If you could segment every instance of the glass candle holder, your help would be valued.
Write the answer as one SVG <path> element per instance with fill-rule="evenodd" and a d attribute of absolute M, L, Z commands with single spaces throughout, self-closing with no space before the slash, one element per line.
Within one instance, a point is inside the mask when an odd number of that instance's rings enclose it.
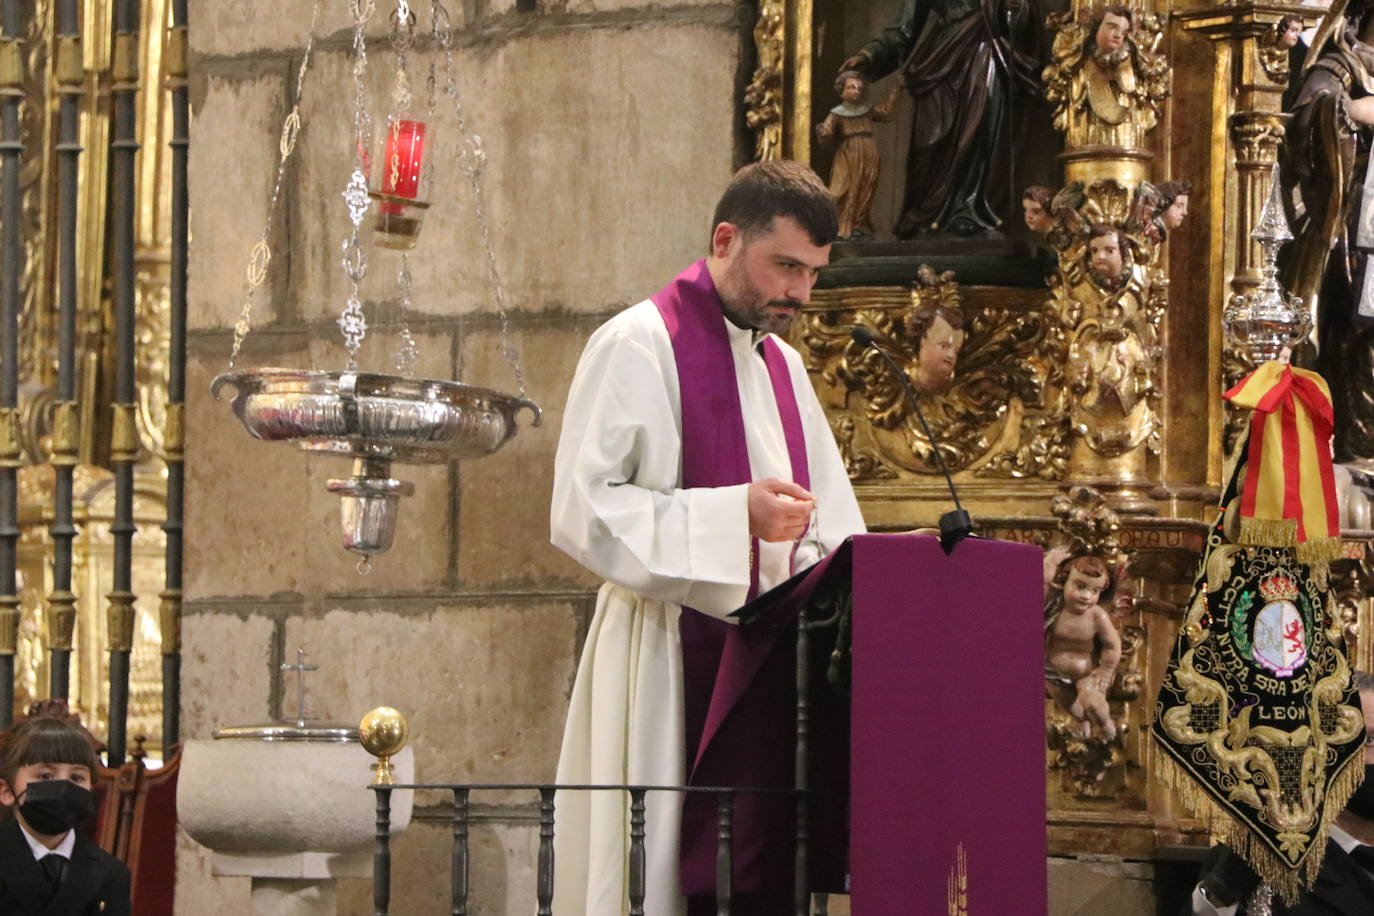
<path fill-rule="evenodd" d="M 368 194 L 376 203 L 373 225 L 376 245 L 390 249 L 407 250 L 414 248 L 428 207 L 430 169 L 427 162 L 432 134 L 426 122 L 403 114 L 390 118 L 383 136 L 381 153 L 377 161 L 377 186 Z"/>

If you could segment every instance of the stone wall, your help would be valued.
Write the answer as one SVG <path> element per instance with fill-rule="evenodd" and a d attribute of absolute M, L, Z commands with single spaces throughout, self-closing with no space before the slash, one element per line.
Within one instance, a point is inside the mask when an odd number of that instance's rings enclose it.
<path fill-rule="evenodd" d="M 338 542 L 338 500 L 323 489 L 327 478 L 346 475 L 347 463 L 253 441 L 207 388 L 226 364 L 249 252 L 262 230 L 275 169 L 281 120 L 289 109 L 313 6 L 309 0 L 193 1 L 190 9 L 193 82 L 186 602 L 183 674 L 183 736 L 204 739 L 220 726 L 264 720 L 281 712 L 287 692 L 276 667 L 302 644 L 321 667 L 308 684 L 309 713 L 354 723 L 373 705 L 392 704 L 410 717 L 420 780 L 522 781 L 552 779 L 565 707 L 596 583 L 546 542 L 551 467 L 566 389 L 585 338 L 604 318 L 651 293 L 705 249 L 711 206 L 748 147 L 735 101 L 751 65 L 752 4 L 690 0 L 539 0 L 532 12 L 511 0 L 447 0 L 456 30 L 455 63 L 469 123 L 481 136 L 490 161 L 485 183 L 496 254 L 511 296 L 513 338 L 523 357 L 530 395 L 546 409 L 543 427 L 524 430 L 498 456 L 445 468 L 397 468 L 417 489 L 403 504 L 396 545 L 363 577 Z M 352 166 L 350 40 L 348 0 L 322 0 L 315 51 L 302 102 L 303 127 L 270 239 L 275 253 L 239 364 L 337 369 L 345 363 L 335 319 L 347 292 L 338 254 L 349 223 L 340 195 Z M 411 261 L 416 301 L 410 324 L 421 349 L 417 374 L 513 390 L 468 191 L 455 167 L 456 122 L 441 101 L 433 151 L 439 156 L 433 208 Z M 482 913 L 532 911 L 536 824 L 528 798 L 475 798 L 473 899 Z M 440 798 L 420 798 L 417 824 L 395 844 L 394 913 L 445 909 L 449 837 Z M 178 859 L 178 913 L 248 912 L 247 880 L 211 877 L 207 853 L 183 836 Z M 395 252 L 372 250 L 365 305 L 370 327 L 362 368 L 389 372 L 398 325 Z M 381 113 L 395 56 L 385 35 L 391 4 L 378 0 L 368 47 L 373 114 Z M 343 882 L 341 912 L 370 912 L 370 882 Z M 410 59 L 421 110 L 427 47 L 423 42 Z M 428 2 L 415 2 L 422 30 L 429 26 Z"/>

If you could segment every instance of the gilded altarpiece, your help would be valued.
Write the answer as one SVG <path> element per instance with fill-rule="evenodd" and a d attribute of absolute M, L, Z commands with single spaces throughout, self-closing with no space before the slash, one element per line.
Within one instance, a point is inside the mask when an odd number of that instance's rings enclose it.
<path fill-rule="evenodd" d="M 1286 62 L 1276 48 L 1277 23 L 1286 14 L 1304 15 L 1309 26 L 1320 11 L 1294 5 L 1132 4 L 1124 49 L 1093 59 L 1107 5 L 1038 5 L 1043 94 L 1037 116 L 1062 139 L 1039 163 L 1015 162 L 1011 169 L 1023 187 L 1050 171 L 1062 213 L 1057 236 L 1029 238 L 1004 202 L 1005 240 L 959 244 L 933 237 L 905 243 L 884 238 L 902 191 L 902 170 L 884 165 L 872 213 L 880 237 L 866 246 L 840 243 L 790 338 L 808 365 L 871 529 L 894 530 L 931 525 L 948 506 L 947 490 L 932 461 L 932 445 L 885 368 L 848 336 L 852 325 L 866 325 L 914 379 L 921 369 L 911 316 L 935 303 L 962 314 L 964 335 L 953 379 L 918 396 L 963 501 L 986 535 L 1053 548 L 1071 543 L 1126 563 L 1111 615 L 1122 656 L 1105 694 L 1117 735 L 1085 735 L 1046 699 L 1049 828 L 1051 853 L 1155 858 L 1174 845 L 1207 845 L 1207 831 L 1151 776 L 1155 763 L 1148 733 L 1153 704 L 1219 493 L 1225 451 L 1238 434 L 1219 394 L 1247 369 L 1243 357 L 1223 348 L 1220 315 L 1230 295 L 1258 284 L 1259 251 L 1248 235 L 1257 220 L 1282 124 L 1278 105 Z M 760 158 L 792 158 L 813 164 L 825 180 L 831 163 L 811 133 L 831 106 L 838 65 L 859 46 L 854 37 L 899 15 L 899 1 L 837 4 L 819 0 L 760 0 L 757 67 L 741 106 Z M 1355 664 L 1373 666 L 1367 548 L 1356 535 L 1332 573 Z M 1085 251 L 1091 236 L 1073 218 L 1117 231 L 1132 255 L 1119 283 L 1096 283 Z M 1157 186 L 1179 178 L 1190 183 L 1185 221 L 1166 222 Z M 910 104 L 891 129 L 879 124 L 874 137 L 884 157 L 901 157 Z M 1097 519 L 1092 538 L 1080 531 L 1084 512 Z M 886 97 L 889 83 L 877 83 L 872 101 Z M 1072 494 L 1101 504 L 1088 513 Z"/>
<path fill-rule="evenodd" d="M 112 587 L 113 476 L 107 468 L 110 449 L 113 321 L 106 254 L 113 71 L 112 0 L 85 0 L 80 6 L 80 144 L 77 215 L 77 459 L 74 493 L 73 591 L 77 596 L 69 699 L 98 736 L 107 725 L 108 677 L 107 595 Z M 49 635 L 44 607 L 52 587 L 53 456 L 52 452 L 58 328 L 57 252 L 59 52 L 53 0 L 38 0 L 27 7 L 23 51 L 24 104 L 21 109 L 24 146 L 21 177 L 25 270 L 21 281 L 20 352 L 21 447 L 19 576 L 22 614 L 16 662 L 16 711 L 49 694 Z M 136 471 L 132 585 L 137 597 L 127 734 L 155 739 L 161 730 L 161 645 L 158 594 L 164 583 L 165 472 L 160 458 L 165 420 L 169 303 L 170 176 L 168 143 L 172 119 L 164 87 L 167 71 L 169 8 L 168 0 L 142 0 L 137 66 L 139 72 L 136 243 L 138 436 L 143 445 Z"/>

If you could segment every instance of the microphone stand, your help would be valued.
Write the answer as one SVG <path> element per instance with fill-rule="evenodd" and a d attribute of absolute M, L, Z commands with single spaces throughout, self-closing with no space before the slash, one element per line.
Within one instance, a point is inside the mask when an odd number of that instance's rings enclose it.
<path fill-rule="evenodd" d="M 935 462 L 945 479 L 955 506 L 954 510 L 945 513 L 939 518 L 940 543 L 947 555 L 957 543 L 972 533 L 974 527 L 970 514 L 962 508 L 950 474 L 940 454 L 938 443 L 920 409 L 917 394 L 906 373 L 883 347 L 879 346 L 875 337 L 867 328 L 856 326 L 851 332 L 852 339 L 863 347 L 873 349 L 887 364 L 900 382 L 924 432 L 930 442 Z"/>

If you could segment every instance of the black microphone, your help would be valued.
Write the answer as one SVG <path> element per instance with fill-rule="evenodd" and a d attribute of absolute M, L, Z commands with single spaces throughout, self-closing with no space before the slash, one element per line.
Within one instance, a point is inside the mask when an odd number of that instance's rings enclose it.
<path fill-rule="evenodd" d="M 939 469 L 945 478 L 956 509 L 942 515 L 939 520 L 940 540 L 945 553 L 949 553 L 955 544 L 972 533 L 974 526 L 970 515 L 961 505 L 950 474 L 941 457 L 937 441 L 929 427 L 920 409 L 917 395 L 906 373 L 878 343 L 872 332 L 864 326 L 853 326 L 850 337 L 862 347 L 871 348 L 885 361 L 900 381 L 923 430 L 931 444 L 933 457 Z"/>

